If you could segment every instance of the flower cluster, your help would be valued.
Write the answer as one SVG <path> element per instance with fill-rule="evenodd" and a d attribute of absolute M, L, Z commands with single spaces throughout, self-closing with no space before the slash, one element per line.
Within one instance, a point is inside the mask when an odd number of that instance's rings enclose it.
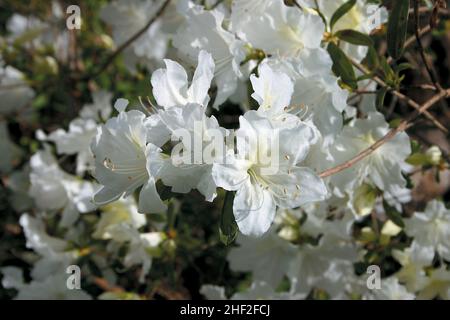
<path fill-rule="evenodd" d="M 3 287 L 17 290 L 17 299 L 50 298 L 91 299 L 92 292 L 66 290 L 65 267 L 87 260 L 99 271 L 95 276 L 86 262 L 82 273 L 107 280 L 112 286 L 123 285 L 112 261 L 127 269 L 139 267 L 138 281 L 143 284 L 152 273 L 152 264 L 180 254 L 183 240 L 177 237 L 173 221 L 175 214 L 182 220 L 188 215 L 184 206 L 191 196 L 208 208 L 220 206 L 219 225 L 214 236 L 230 244 L 237 235 L 236 245 L 228 250 L 226 258 L 232 272 L 249 272 L 246 290 L 237 292 L 225 290 L 222 283 L 202 283 L 201 294 L 210 299 L 302 299 L 308 297 L 338 299 L 381 299 L 450 298 L 450 211 L 441 200 L 430 200 L 424 209 L 405 210 L 412 197 L 410 178 L 418 164 L 443 169 L 442 153 L 435 146 L 423 153 L 417 150 L 406 132 L 400 132 L 348 168 L 329 176 L 320 173 L 342 164 L 368 149 L 391 132 L 392 127 L 373 95 L 360 97 L 358 90 L 377 90 L 377 83 L 363 74 L 355 89 L 337 70 L 334 50 L 356 64 L 363 63 L 372 48 L 368 44 L 338 36 L 352 30 L 365 39 L 387 21 L 387 8 L 358 0 L 340 16 L 335 15 L 348 1 L 308 0 L 256 0 L 210 1 L 114 0 L 101 8 L 100 19 L 112 28 L 113 49 L 126 45 L 123 55 L 127 72 L 138 75 L 143 68 L 149 72 L 144 99 L 96 89 L 92 93 L 91 102 L 81 106 L 65 127 L 36 129 L 34 154 L 26 162 L 22 151 L 9 137 L 7 122 L 1 120 L 27 107 L 35 97 L 35 92 L 22 78 L 22 73 L 0 60 L 0 130 L 3 134 L 0 149 L 7 155 L 0 160 L 0 172 L 6 176 L 5 189 L 12 208 L 21 214 L 19 222 L 26 238 L 26 247 L 35 253 L 28 283 L 20 267 L 8 266 L 1 269 Z M 14 15 L 9 22 L 10 35 L 0 41 L 10 45 L 33 28 L 42 28 L 43 34 L 28 44 L 34 47 L 60 45 L 67 35 L 55 37 L 39 19 Z M 366 269 L 372 265 L 383 265 L 388 256 L 397 267 L 394 272 L 381 270 L 381 287 L 374 289 L 368 284 Z M 143 298 L 130 289 L 119 291 L 104 286 L 100 299 Z M 223 116 L 231 106 L 240 110 L 230 126 Z M 128 46 L 127 41 L 143 28 L 153 18 L 153 22 Z M 194 221 L 207 218 L 194 210 Z M 45 66 L 54 66 L 49 57 Z"/>

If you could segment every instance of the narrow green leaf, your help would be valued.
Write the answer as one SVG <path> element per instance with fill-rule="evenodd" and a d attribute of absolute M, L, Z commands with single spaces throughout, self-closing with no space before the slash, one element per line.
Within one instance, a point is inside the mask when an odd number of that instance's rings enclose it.
<path fill-rule="evenodd" d="M 411 153 L 415 153 L 420 152 L 421 148 L 421 144 L 417 141 L 415 140 L 411 140 Z"/>
<path fill-rule="evenodd" d="M 364 74 L 362 75 L 357 77 L 357 81 L 360 82 L 358 81 L 363 81 L 365 80 L 372 79 L 374 75 L 374 73 L 372 72 L 368 74 Z"/>
<path fill-rule="evenodd" d="M 227 191 L 225 197 L 220 221 L 219 232 L 220 240 L 227 246 L 231 244 L 235 239 L 237 235 L 238 231 L 238 227 L 234 215 L 233 210 L 234 192 Z"/>
<path fill-rule="evenodd" d="M 384 107 L 384 102 L 386 95 L 386 94 L 388 90 L 385 88 L 381 88 L 378 92 L 376 98 L 376 107 L 379 111 L 380 110 Z"/>
<path fill-rule="evenodd" d="M 334 26 L 340 19 L 343 16 L 353 8 L 356 3 L 356 0 L 349 0 L 338 8 L 334 13 L 330 21 L 330 29 L 332 30 Z"/>
<path fill-rule="evenodd" d="M 403 219 L 400 213 L 394 208 L 390 206 L 389 205 L 385 200 L 383 200 L 383 204 L 385 211 L 387 217 L 398 226 L 402 228 L 406 227 L 405 226 Z"/>
<path fill-rule="evenodd" d="M 355 73 L 352 64 L 346 55 L 338 46 L 333 43 L 329 43 L 328 47 L 327 49 L 333 62 L 333 71 L 336 75 L 336 76 L 340 77 L 342 81 L 353 89 L 357 89 L 357 82 Z"/>
<path fill-rule="evenodd" d="M 389 17 L 387 34 L 388 52 L 392 58 L 397 60 L 402 56 L 407 33 L 409 11 L 410 5 L 410 0 L 397 0 L 393 2 L 393 7 Z"/>
<path fill-rule="evenodd" d="M 371 38 L 366 34 L 359 32 L 355 30 L 347 29 L 343 30 L 341 30 L 335 33 L 335 36 L 339 38 L 341 40 L 355 45 L 362 46 L 372 46 L 373 42 Z"/>
<path fill-rule="evenodd" d="M 391 66 L 387 63 L 387 61 L 385 57 L 381 57 L 380 62 L 380 66 L 385 76 L 385 81 L 389 83 L 389 84 L 395 80 L 395 73 Z"/>
<path fill-rule="evenodd" d="M 428 156 L 422 153 L 418 152 L 418 153 L 411 154 L 406 160 L 407 163 L 412 165 L 415 166 L 424 166 L 429 164 L 429 160 Z"/>
<path fill-rule="evenodd" d="M 395 68 L 398 73 L 402 72 L 402 71 L 410 69 L 414 69 L 413 65 L 409 63 L 402 63 L 400 64 Z"/>
<path fill-rule="evenodd" d="M 375 47 L 370 46 L 366 57 L 364 62 L 368 67 L 369 69 L 373 71 L 377 70 L 380 65 L 380 60 L 379 62 L 378 54 L 374 48 Z"/>

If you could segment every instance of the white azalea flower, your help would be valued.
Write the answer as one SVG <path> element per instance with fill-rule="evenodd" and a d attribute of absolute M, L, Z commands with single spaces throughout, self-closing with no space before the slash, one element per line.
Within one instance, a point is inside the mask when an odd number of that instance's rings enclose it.
<path fill-rule="evenodd" d="M 202 7 L 189 2 L 189 6 L 185 13 L 186 21 L 178 30 L 174 38 L 173 43 L 176 48 L 192 62 L 194 62 L 200 51 L 205 50 L 209 52 L 212 56 L 216 67 L 214 76 L 217 87 L 217 95 L 213 105 L 217 109 L 225 100 L 236 91 L 238 77 L 242 76 L 239 69 L 240 63 L 245 59 L 244 43 L 236 38 L 235 35 L 229 32 L 223 28 L 224 14 L 216 10 L 207 11 Z"/>
<path fill-rule="evenodd" d="M 277 288 L 295 256 L 296 251 L 298 247 L 279 237 L 274 231 L 268 233 L 261 238 L 256 239 L 242 236 L 238 237 L 237 242 L 240 246 L 232 249 L 228 255 L 227 260 L 229 261 L 231 270 L 238 271 L 252 272 L 253 280 L 260 280 L 265 282 L 273 288 Z"/>
<path fill-rule="evenodd" d="M 156 0 L 116 0 L 103 7 L 100 14 L 101 19 L 113 27 L 113 38 L 116 46 L 120 46 L 127 41 L 147 24 L 155 15 L 157 11 L 161 6 L 164 1 Z M 134 72 L 136 64 L 141 63 L 151 68 L 158 64 L 166 55 L 168 49 L 169 39 L 168 35 L 163 28 L 164 21 L 168 14 L 176 10 L 172 7 L 159 19 L 154 22 L 144 33 L 125 50 L 125 62 L 128 69 Z"/>
<path fill-rule="evenodd" d="M 381 289 L 372 290 L 373 298 L 376 300 L 415 300 L 415 295 L 407 291 L 407 289 L 402 285 L 401 285 L 396 277 L 392 277 L 381 280 Z"/>
<path fill-rule="evenodd" d="M 29 283 L 25 283 L 22 270 L 15 268 L 3 268 L 1 271 L 4 276 L 2 283 L 8 288 L 13 288 L 19 291 L 14 299 L 19 300 L 92 300 L 91 296 L 83 290 L 72 290 L 67 287 L 67 275 L 62 269 L 57 273 L 49 275 L 48 277 L 43 280 L 33 280 Z"/>
<path fill-rule="evenodd" d="M 128 223 L 119 223 L 110 227 L 109 230 L 115 242 L 128 244 L 127 252 L 123 259 L 123 262 L 126 267 L 130 267 L 136 265 L 142 265 L 142 272 L 139 279 L 140 283 L 144 281 L 146 276 L 150 270 L 154 256 L 159 256 L 161 253 L 159 246 L 166 237 L 164 233 L 160 232 L 139 233 L 136 228 Z"/>
<path fill-rule="evenodd" d="M 392 255 L 403 267 L 396 273 L 396 277 L 403 283 L 410 292 L 417 292 L 423 288 L 426 284 L 427 280 L 424 267 L 431 265 L 435 254 L 433 249 L 429 247 L 424 247 L 420 245 L 415 241 L 414 241 L 411 246 L 403 251 L 397 250 L 393 250 Z"/>
<path fill-rule="evenodd" d="M 31 249 L 32 249 L 41 255 L 49 257 L 54 256 L 64 251 L 68 247 L 68 243 L 64 240 L 50 236 L 46 233 L 45 228 L 44 222 L 38 218 L 34 218 L 28 214 L 23 214 L 20 219 L 20 224 L 24 231 L 27 242 L 26 246 Z"/>
<path fill-rule="evenodd" d="M 429 300 L 439 298 L 446 300 L 450 300 L 450 272 L 445 266 L 441 265 L 442 266 L 437 269 L 432 270 L 428 278 L 425 286 L 419 293 L 417 297 L 418 300 Z"/>
<path fill-rule="evenodd" d="M 52 274 L 58 271 L 64 272 L 66 267 L 72 264 L 77 257 L 77 252 L 68 249 L 69 245 L 68 241 L 49 235 L 46 231 L 46 227 L 43 220 L 39 217 L 33 217 L 28 214 L 23 214 L 20 218 L 19 222 L 24 232 L 26 239 L 26 247 L 36 252 L 40 258 L 34 264 L 31 274 L 34 280 L 42 281 L 43 280 Z"/>
<path fill-rule="evenodd" d="M 3 287 L 7 289 L 14 288 L 18 289 L 24 285 L 23 273 L 22 269 L 21 269 L 17 267 L 1 267 L 0 272 L 3 276 L 2 281 L 1 283 Z"/>
<path fill-rule="evenodd" d="M 273 0 L 256 0 L 252 1 L 242 0 L 233 0 L 231 6 L 231 14 L 230 18 L 231 26 L 231 30 L 239 35 L 243 32 L 243 28 L 245 28 L 251 19 L 253 19 L 264 14 L 268 6 Z"/>
<path fill-rule="evenodd" d="M 412 218 L 405 220 L 406 227 L 405 231 L 409 236 L 414 237 L 415 242 L 422 246 L 430 247 L 438 252 L 441 257 L 447 260 L 450 260 L 450 210 L 446 208 L 443 202 L 435 200 L 433 200 L 428 203 L 424 212 L 416 212 Z"/>
<path fill-rule="evenodd" d="M 80 112 L 80 117 L 75 119 L 70 122 L 68 130 L 58 129 L 47 135 L 41 130 L 37 130 L 37 138 L 42 141 L 50 141 L 56 144 L 57 154 L 76 155 L 77 159 L 77 164 L 76 171 L 77 175 L 82 176 L 85 172 L 94 168 L 94 158 L 90 148 L 91 143 L 97 132 L 97 122 L 106 121 L 112 112 L 111 103 L 112 94 L 104 91 L 100 91 L 93 94 L 94 103 L 85 105 Z"/>
<path fill-rule="evenodd" d="M 321 18 L 317 15 L 302 11 L 295 7 L 288 7 L 281 1 L 259 1 L 255 6 L 261 7 L 255 11 L 264 11 L 263 14 L 248 14 L 249 17 L 238 24 L 236 31 L 239 37 L 248 42 L 255 48 L 261 49 L 267 54 L 285 57 L 297 57 L 304 49 L 312 49 L 319 48 L 325 28 Z"/>
<path fill-rule="evenodd" d="M 237 132 L 237 141 L 238 155 L 229 154 L 224 164 L 213 164 L 213 176 L 217 185 L 229 191 L 237 191 L 234 201 L 233 208 L 235 218 L 241 232 L 246 235 L 260 236 L 268 230 L 275 216 L 276 206 L 287 208 L 297 207 L 310 202 L 324 200 L 327 195 L 327 190 L 323 182 L 314 171 L 308 168 L 295 166 L 304 160 L 308 152 L 311 141 L 315 140 L 314 131 L 311 127 L 302 123 L 294 128 L 274 128 L 270 121 L 255 111 L 250 111 L 240 118 L 240 128 Z"/>
<path fill-rule="evenodd" d="M 266 64 L 261 64 L 259 68 L 259 77 L 256 77 L 253 73 L 250 77 L 254 92 L 252 96 L 259 104 L 258 112 L 265 114 L 271 118 L 275 118 L 286 113 L 293 93 L 293 83 L 287 75 L 282 73 L 276 72 Z"/>
<path fill-rule="evenodd" d="M 112 97 L 112 93 L 106 91 L 100 90 L 102 91 L 94 92 L 92 95 L 93 102 L 88 104 L 84 105 L 80 112 L 80 117 L 84 119 L 91 119 L 97 121 L 95 122 L 105 121 L 109 118 L 112 112 L 112 107 L 111 103 Z"/>
<path fill-rule="evenodd" d="M 167 69 L 157 69 L 152 75 L 151 81 L 153 89 L 153 94 L 157 103 L 166 109 L 171 107 L 184 105 L 190 103 L 196 103 L 206 107 L 209 101 L 208 91 L 214 74 L 214 62 L 210 54 L 202 50 L 198 56 L 198 65 L 196 69 L 190 86 L 188 88 L 188 77 L 184 68 L 176 62 L 168 59 L 163 60 Z"/>
<path fill-rule="evenodd" d="M 173 141 L 179 142 L 175 147 L 179 153 L 172 151 L 172 158 L 168 158 L 163 156 L 155 157 L 150 165 L 153 174 L 159 176 L 165 185 L 172 187 L 172 192 L 182 193 L 186 193 L 193 189 L 196 189 L 205 196 L 207 201 L 213 201 L 216 196 L 216 185 L 212 176 L 212 166 L 216 159 L 221 160 L 225 152 L 225 143 L 224 138 L 228 135 L 228 131 L 220 127 L 214 116 L 208 117 L 205 114 L 205 108 L 198 104 L 189 104 L 179 107 L 174 107 L 159 113 L 160 121 L 165 124 L 167 130 L 169 131 Z"/>
<path fill-rule="evenodd" d="M 44 140 L 55 142 L 58 154 L 77 155 L 77 164 L 76 171 L 78 175 L 82 175 L 85 171 L 93 169 L 94 159 L 90 149 L 90 145 L 97 132 L 97 124 L 94 120 L 88 119 L 87 120 L 78 118 L 70 122 L 68 132 L 63 129 L 58 129 L 47 136 L 48 137 L 43 136 Z"/>
<path fill-rule="evenodd" d="M 270 58 L 265 60 L 268 65 L 273 69 L 279 72 L 287 74 L 290 78 L 294 85 L 293 93 L 290 101 L 291 107 L 289 108 L 290 112 L 300 113 L 305 118 L 311 117 L 312 121 L 319 130 L 324 139 L 323 146 L 325 148 L 331 144 L 342 129 L 343 122 L 342 113 L 347 105 L 348 91 L 342 89 L 338 84 L 338 80 L 331 71 L 332 62 L 327 52 L 321 48 L 317 49 L 303 51 L 298 58 L 281 60 L 276 58 Z"/>
<path fill-rule="evenodd" d="M 90 182 L 81 180 L 74 176 L 72 176 L 61 170 L 56 160 L 48 150 L 44 150 L 38 152 L 31 157 L 30 164 L 31 169 L 30 178 L 31 185 L 29 191 L 30 196 L 34 199 L 38 208 L 42 210 L 58 210 L 62 209 L 62 219 L 60 223 L 62 227 L 69 227 L 76 221 L 80 213 L 85 213 L 95 210 L 95 205 L 91 202 L 91 197 L 97 188 L 95 185 Z"/>
<path fill-rule="evenodd" d="M 157 147 L 151 144 L 147 144 L 147 131 L 144 123 L 145 115 L 141 112 L 134 110 L 125 113 L 126 101 L 119 100 L 116 105 L 120 112 L 118 116 L 110 119 L 99 129 L 96 137 L 91 146 L 95 159 L 95 177 L 103 187 L 94 195 L 94 202 L 98 205 L 103 205 L 118 199 L 123 196 L 129 196 L 138 188 L 142 186 L 139 197 L 139 213 L 155 213 L 165 211 L 166 206 L 161 200 L 156 190 L 155 179 L 150 173 L 147 159 L 152 152 L 157 152 Z"/>
<path fill-rule="evenodd" d="M 29 102 L 34 98 L 35 94 L 34 90 L 28 86 L 28 85 L 24 80 L 24 75 L 18 70 L 10 66 L 4 66 L 0 55 L 0 114 L 8 114 L 26 107 Z"/>
<path fill-rule="evenodd" d="M 292 289 L 288 292 L 276 292 L 274 288 L 263 281 L 254 281 L 251 285 L 246 291 L 242 292 L 235 293 L 231 298 L 231 300 L 296 300 L 303 299 L 308 295 L 304 293 L 299 293 Z M 295 286 L 291 287 L 295 289 Z"/>
<path fill-rule="evenodd" d="M 276 292 L 274 288 L 263 281 L 253 281 L 250 287 L 244 291 L 238 292 L 231 296 L 230 300 L 298 300 L 303 299 L 308 295 L 304 293 L 299 293 L 292 289 L 288 292 Z M 203 285 L 200 290 L 200 293 L 208 299 L 211 300 L 227 300 L 224 288 L 219 286 L 209 285 Z"/>
<path fill-rule="evenodd" d="M 97 224 L 96 229 L 92 236 L 95 238 L 106 239 L 114 239 L 114 226 L 124 223 L 138 229 L 146 224 L 146 216 L 138 213 L 138 209 L 135 200 L 131 197 L 118 200 L 101 208 L 102 212 L 101 217 Z"/>
<path fill-rule="evenodd" d="M 387 21 L 388 15 L 386 8 L 375 4 L 367 3 L 367 1 L 361 0 L 357 0 L 352 9 L 339 19 L 333 28 L 333 32 L 348 29 L 355 30 L 366 34 L 370 34 L 374 30 L 379 27 Z M 321 12 L 329 23 L 333 15 L 340 6 L 347 2 L 347 0 L 337 0 L 333 1 L 325 0 L 318 0 L 317 4 Z M 341 47 L 345 52 L 356 60 L 361 61 L 367 54 L 367 46 L 356 46 L 342 41 Z M 302 0 L 303 5 L 307 6 L 310 8 L 316 8 L 316 1 L 312 0 Z"/>
<path fill-rule="evenodd" d="M 406 187 L 406 181 L 402 175 L 401 167 L 411 152 L 410 142 L 407 134 L 402 132 L 398 134 L 371 154 L 353 166 L 351 170 L 345 170 L 331 177 L 330 181 L 338 188 L 343 191 L 348 191 L 358 187 L 365 181 L 371 182 L 381 190 L 394 191 L 396 186 L 402 187 Z M 358 119 L 351 122 L 349 126 L 346 126 L 332 147 L 331 151 L 336 163 L 342 163 L 352 158 L 370 146 L 385 135 L 389 130 L 389 126 L 386 122 L 383 115 L 379 113 L 369 113 L 367 119 Z"/>
<path fill-rule="evenodd" d="M 332 300 L 349 300 L 352 294 L 360 295 L 367 291 L 367 286 L 365 277 L 355 275 L 353 264 L 346 261 L 331 261 L 331 265 L 323 275 L 314 282 L 314 287 L 327 291 L 326 292 Z"/>
<path fill-rule="evenodd" d="M 295 257 L 289 268 L 288 273 L 289 278 L 297 281 L 297 290 L 303 292 L 309 292 L 314 286 L 320 282 L 325 287 L 327 282 L 331 287 L 334 277 L 339 268 L 342 275 L 342 270 L 352 267 L 352 264 L 358 260 L 358 256 L 357 247 L 348 240 L 347 237 L 343 238 L 335 235 L 328 235 L 325 231 L 325 235 L 320 240 L 319 244 L 315 246 L 308 244 L 302 245 L 297 252 Z M 325 272 L 329 272 L 328 279 L 323 279 Z M 329 270 L 336 267 L 336 263 L 343 264 L 337 269 Z"/>
<path fill-rule="evenodd" d="M 355 6 L 336 23 L 333 30 L 336 31 L 347 29 L 351 29 L 369 34 L 372 31 L 387 21 L 387 11 L 385 7 L 369 4 L 363 0 L 357 0 Z M 329 22 L 332 16 L 340 6 L 344 4 L 347 0 L 326 1 L 328 0 L 318 0 L 318 6 Z M 311 0 L 306 0 L 313 4 L 315 2 Z"/>

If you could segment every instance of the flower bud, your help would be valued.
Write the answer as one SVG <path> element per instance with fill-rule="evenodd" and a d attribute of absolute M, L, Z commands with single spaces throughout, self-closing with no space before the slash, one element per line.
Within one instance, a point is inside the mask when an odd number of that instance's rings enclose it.
<path fill-rule="evenodd" d="M 430 164 L 434 165 L 438 165 L 441 161 L 442 157 L 442 153 L 438 146 L 432 146 L 425 153 L 427 157 Z"/>

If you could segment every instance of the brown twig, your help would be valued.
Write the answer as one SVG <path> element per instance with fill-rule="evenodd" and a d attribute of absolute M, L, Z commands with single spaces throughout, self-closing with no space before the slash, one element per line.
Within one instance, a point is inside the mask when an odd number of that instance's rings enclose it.
<path fill-rule="evenodd" d="M 422 43 L 421 38 L 419 31 L 420 30 L 419 19 L 419 2 L 418 0 L 414 0 L 414 20 L 415 38 L 419 49 L 419 53 L 424 64 L 428 74 L 434 86 L 440 90 L 442 90 L 442 88 L 439 83 L 435 75 L 432 71 L 430 66 L 425 55 L 425 51 Z"/>
<path fill-rule="evenodd" d="M 431 14 L 433 10 L 433 8 L 424 7 L 420 7 L 419 10 L 419 14 Z M 439 8 L 438 10 L 439 14 L 444 15 L 450 15 L 450 11 L 444 8 Z M 409 12 L 411 15 L 414 11 L 414 9 L 410 9 Z"/>
<path fill-rule="evenodd" d="M 98 70 L 91 74 L 83 78 L 83 80 L 88 80 L 96 77 L 104 71 L 116 58 L 122 52 L 143 34 L 144 34 L 151 25 L 162 15 L 169 4 L 171 0 L 166 0 L 161 6 L 155 14 L 148 22 L 145 26 L 136 33 L 124 43 L 116 49 L 106 61 L 106 62 L 102 64 Z"/>
<path fill-rule="evenodd" d="M 399 133 L 404 131 L 414 124 L 411 123 L 419 116 L 425 112 L 435 104 L 442 99 L 450 95 L 450 89 L 446 89 L 448 90 L 443 90 L 433 97 L 419 108 L 416 112 L 400 123 L 398 127 L 392 129 L 384 136 L 373 144 L 368 148 L 364 150 L 353 158 L 335 167 L 326 170 L 319 174 L 321 178 L 324 178 L 336 174 L 342 171 L 351 167 L 363 159 L 371 154 L 380 147 L 387 142 L 393 138 Z"/>
<path fill-rule="evenodd" d="M 416 35 L 412 36 L 405 41 L 404 48 L 405 49 L 409 48 L 416 40 Z M 430 25 L 427 25 L 427 26 L 420 30 L 419 31 L 419 37 L 421 37 L 430 32 L 431 30 L 431 29 Z M 392 57 L 388 57 L 387 62 L 389 64 L 391 64 L 393 60 L 393 58 Z"/>
<path fill-rule="evenodd" d="M 420 105 L 410 98 L 406 96 L 400 92 L 392 88 L 387 84 L 380 78 L 374 75 L 373 80 L 376 82 L 382 87 L 390 90 L 393 95 L 398 97 L 401 100 L 405 102 L 410 106 L 417 110 L 420 110 Z M 448 129 L 437 120 L 432 114 L 425 110 L 423 113 L 429 120 L 433 122 L 433 124 L 443 132 L 448 133 Z M 364 66 L 357 62 L 352 59 L 350 59 L 353 65 L 363 73 L 367 75 L 371 73 Z"/>

